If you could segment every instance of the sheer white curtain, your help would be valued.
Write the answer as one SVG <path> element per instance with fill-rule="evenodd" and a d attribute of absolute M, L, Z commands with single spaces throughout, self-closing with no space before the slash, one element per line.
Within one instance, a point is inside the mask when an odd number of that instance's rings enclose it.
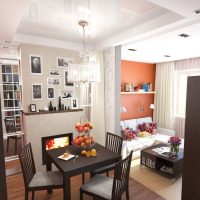
<path fill-rule="evenodd" d="M 156 65 L 156 72 L 155 91 L 156 91 L 155 100 L 154 121 L 158 123 L 158 126 L 162 128 L 173 129 L 174 117 L 174 62 L 170 62 L 166 63 L 160 63 Z"/>
<path fill-rule="evenodd" d="M 92 133 L 94 136 L 97 142 L 103 145 L 105 145 L 105 125 L 104 98 L 104 70 L 103 53 L 98 53 L 97 56 L 97 60 L 100 66 L 100 82 L 94 83 L 92 83 L 91 88 L 91 121 L 94 126 Z"/>
<path fill-rule="evenodd" d="M 187 79 L 189 76 L 193 76 L 200 75 L 200 69 L 189 69 L 183 66 L 182 67 L 183 69 L 181 70 L 180 64 L 178 68 L 176 68 L 175 75 L 175 91 L 174 100 L 175 119 L 174 128 L 176 132 L 177 135 L 183 138 L 184 138 L 185 128 L 185 120 L 186 102 L 187 84 Z M 187 64 L 189 63 L 187 62 L 186 62 Z"/>

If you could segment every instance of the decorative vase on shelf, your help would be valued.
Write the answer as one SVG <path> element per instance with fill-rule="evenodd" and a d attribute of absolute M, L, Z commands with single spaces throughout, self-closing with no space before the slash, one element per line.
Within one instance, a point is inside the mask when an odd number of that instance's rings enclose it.
<path fill-rule="evenodd" d="M 53 108 L 51 100 L 49 106 L 49 111 L 53 111 Z"/>
<path fill-rule="evenodd" d="M 59 101 L 58 106 L 59 110 L 62 110 L 61 97 L 59 95 Z"/>

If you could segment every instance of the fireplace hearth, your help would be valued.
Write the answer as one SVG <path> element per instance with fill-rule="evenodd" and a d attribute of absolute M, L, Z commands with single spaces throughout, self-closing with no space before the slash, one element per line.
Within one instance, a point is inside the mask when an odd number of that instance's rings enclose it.
<path fill-rule="evenodd" d="M 65 147 L 71 145 L 72 140 L 73 136 L 73 133 L 64 133 L 66 134 L 53 135 L 45 137 L 43 137 L 41 138 L 42 144 L 42 157 L 43 165 L 47 164 L 46 163 L 46 151 L 53 149 L 59 148 L 61 147 Z"/>

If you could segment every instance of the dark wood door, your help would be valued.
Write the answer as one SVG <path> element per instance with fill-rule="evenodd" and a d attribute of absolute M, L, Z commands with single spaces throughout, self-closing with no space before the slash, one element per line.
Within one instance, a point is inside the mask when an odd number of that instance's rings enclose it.
<path fill-rule="evenodd" d="M 190 199 L 195 200 L 199 200 L 200 198 L 200 76 L 196 76 L 194 77 L 189 77 L 188 79 L 187 92 L 186 115 L 185 136 L 184 156 L 183 165 L 183 172 L 182 193 L 182 200 L 188 200 Z"/>
<path fill-rule="evenodd" d="M 0 199 L 7 200 L 7 192 L 6 185 L 5 168 L 4 152 L 3 137 L 3 132 L 2 121 L 1 104 L 1 95 L 0 97 Z"/>

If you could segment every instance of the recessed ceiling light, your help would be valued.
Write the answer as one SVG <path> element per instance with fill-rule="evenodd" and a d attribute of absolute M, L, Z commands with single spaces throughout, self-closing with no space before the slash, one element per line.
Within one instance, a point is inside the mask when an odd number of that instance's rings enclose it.
<path fill-rule="evenodd" d="M 192 11 L 196 14 L 200 14 L 200 9 L 198 9 L 196 10 Z"/>
<path fill-rule="evenodd" d="M 135 49 L 129 48 L 131 49 L 127 49 L 130 51 L 138 51 Z"/>
<path fill-rule="evenodd" d="M 164 57 L 172 57 L 169 55 L 164 55 Z"/>
<path fill-rule="evenodd" d="M 11 41 L 5 41 L 5 44 L 11 44 Z"/>
<path fill-rule="evenodd" d="M 4 49 L 8 49 L 10 47 L 7 46 L 3 46 Z"/>
<path fill-rule="evenodd" d="M 183 33 L 178 35 L 178 36 L 185 38 L 190 37 L 190 35 Z"/>

